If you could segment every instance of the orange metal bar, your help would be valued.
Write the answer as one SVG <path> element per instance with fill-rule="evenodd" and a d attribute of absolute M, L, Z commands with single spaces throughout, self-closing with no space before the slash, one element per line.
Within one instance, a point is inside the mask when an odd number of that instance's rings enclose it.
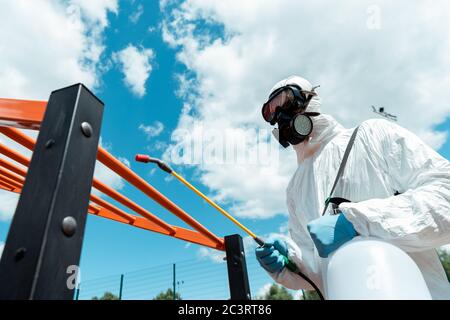
<path fill-rule="evenodd" d="M 32 151 L 34 150 L 35 142 L 35 140 L 22 132 L 22 131 L 19 130 L 14 128 L 2 126 L 0 126 L 0 132 L 4 134 L 6 136 L 27 148 Z"/>
<path fill-rule="evenodd" d="M 23 178 L 12 173 L 7 170 L 3 169 L 0 166 L 0 174 L 16 182 L 17 183 L 21 184 L 21 187 L 24 183 L 24 179 Z"/>
<path fill-rule="evenodd" d="M 191 226 L 196 230 L 211 240 L 220 245 L 224 242 L 223 241 L 184 211 L 149 184 L 143 179 L 133 172 L 128 167 L 118 160 L 103 148 L 99 147 L 97 159 L 109 168 L 118 174 L 126 180 L 169 211 Z"/>
<path fill-rule="evenodd" d="M 16 189 L 21 189 L 22 187 L 23 186 L 19 183 L 7 177 L 1 172 L 0 173 L 0 178 L 1 180 L 9 185 L 13 186 Z"/>
<path fill-rule="evenodd" d="M 20 185 L 20 188 L 16 188 L 12 186 L 10 186 L 8 187 L 7 185 L 8 184 L 1 180 L 0 181 L 0 188 L 4 189 L 4 190 L 20 194 L 22 190 L 23 186 L 23 184 Z M 98 209 L 90 204 L 89 205 L 88 211 L 91 212 L 98 212 Z M 0 174 L 0 179 L 2 179 L 1 175 Z M 5 188 L 4 185 L 6 185 L 7 186 Z"/>
<path fill-rule="evenodd" d="M 0 166 L 1 166 L 23 177 L 26 177 L 26 170 L 15 165 L 1 158 L 0 159 Z"/>
<path fill-rule="evenodd" d="M 100 210 L 100 208 L 91 204 L 89 204 L 88 212 L 89 214 L 93 214 L 96 215 Z"/>
<path fill-rule="evenodd" d="M 14 192 L 18 192 L 16 188 L 13 186 L 2 180 L 2 177 L 0 177 L 0 188 L 5 190 L 8 191 Z"/>
<path fill-rule="evenodd" d="M 22 188 L 17 188 L 10 186 L 6 185 L 8 184 L 6 183 L 1 180 L 0 179 L 0 189 L 3 189 L 7 191 L 16 193 L 20 194 L 22 190 Z M 92 214 L 97 214 L 99 211 L 98 207 L 97 207 L 90 204 L 89 203 L 88 212 Z M 1 179 L 1 176 L 0 178 Z"/>
<path fill-rule="evenodd" d="M 132 215 L 125 213 L 125 212 L 100 198 L 96 196 L 91 194 L 90 198 L 92 202 L 93 202 L 108 210 L 117 215 L 125 219 L 130 223 L 133 223 L 136 219 L 136 217 Z M 93 214 L 99 214 L 97 213 L 99 212 L 95 213 Z"/>
<path fill-rule="evenodd" d="M 12 149 L 0 143 L 0 153 L 1 153 L 19 163 L 27 167 L 28 167 L 30 160 L 29 160 L 25 157 L 19 153 Z"/>
<path fill-rule="evenodd" d="M 118 208 L 112 205 L 100 198 L 96 196 L 91 194 L 90 198 L 92 202 L 96 203 L 114 213 L 131 222 L 135 221 L 135 217 L 131 215 L 124 212 Z M 0 165 L 24 177 L 27 175 L 25 170 L 14 165 L 0 158 Z M 8 172 L 0 168 L 0 172 L 6 176 L 8 176 Z M 23 180 L 19 181 L 23 186 L 24 181 L 21 177 L 16 177 Z M 1 149 L 1 144 L 0 147 Z"/>
<path fill-rule="evenodd" d="M 175 229 L 171 226 L 165 222 L 138 205 L 110 187 L 95 179 L 93 181 L 93 186 L 97 189 L 102 192 L 138 213 L 148 219 L 159 225 L 173 235 L 175 233 Z M 4 145 L 0 143 L 0 152 L 8 157 L 21 164 L 28 167 L 30 160 L 23 156 L 19 153 Z"/>
<path fill-rule="evenodd" d="M 5 170 L 0 169 L 0 179 L 2 183 L 10 188 L 9 192 L 10 191 L 18 193 L 22 192 L 23 184 L 13 178 L 7 176 L 10 174 Z"/>
<path fill-rule="evenodd" d="M 222 245 L 223 241 L 171 201 L 163 195 L 157 190 L 136 174 L 130 169 L 104 149 L 99 147 L 97 159 L 105 165 L 158 203 L 162 206 L 211 240 L 216 242 L 217 244 Z M 20 130 L 8 127 L 0 127 L 0 132 L 31 150 L 33 150 L 35 142 L 32 138 L 22 133 Z M 109 195 L 106 191 L 112 194 L 116 191 L 114 189 L 106 190 L 101 182 L 94 179 L 94 187 Z M 111 195 L 110 196 L 125 205 L 130 207 Z M 132 202 L 123 196 L 123 201 Z M 141 213 L 133 209 L 135 211 L 142 215 Z M 164 223 L 161 219 L 160 222 Z"/>
<path fill-rule="evenodd" d="M 4 184 L 1 180 L 0 182 L 0 189 L 11 192 L 12 190 L 13 192 L 13 187 L 9 186 L 5 183 Z"/>
<path fill-rule="evenodd" d="M 165 229 L 170 233 L 173 234 L 175 233 L 175 229 L 174 229 L 168 224 L 163 221 L 150 213 L 146 210 L 118 192 L 105 184 L 95 179 L 93 181 L 93 186 L 100 191 L 114 199 L 146 218 L 151 220 Z"/>
<path fill-rule="evenodd" d="M 18 128 L 37 129 L 39 128 L 45 112 L 47 101 L 36 101 L 26 100 L 8 99 L 0 98 L 0 125 L 4 125 L 13 126 Z"/>
<path fill-rule="evenodd" d="M 23 178 L 21 178 L 26 176 L 26 171 L 23 169 L 13 165 L 3 159 L 0 158 L 0 165 L 12 171 L 16 171 L 16 173 L 22 176 L 22 177 L 13 174 L 4 169 L 0 168 L 0 179 L 3 176 L 8 177 L 18 183 L 21 189 L 25 181 Z M 96 203 L 101 206 L 106 208 L 112 212 L 126 219 L 131 222 L 135 221 L 135 217 L 126 213 L 105 201 L 95 195 L 91 195 L 90 198 L 92 202 Z M 94 209 L 94 207 L 90 205 L 89 209 L 94 215 L 99 211 Z M 6 186 L 10 189 L 14 189 L 12 185 Z M 2 181 L 1 182 L 6 183 Z"/>
<path fill-rule="evenodd" d="M 141 217 L 135 217 L 136 219 L 133 223 L 129 223 L 125 218 L 120 217 L 106 209 L 96 207 L 99 211 L 96 215 L 113 220 L 119 222 L 132 225 L 132 226 L 151 231 L 167 235 L 186 241 L 205 246 L 215 249 L 220 250 L 225 250 L 222 238 L 221 244 L 217 244 L 217 242 L 213 241 L 200 233 L 195 231 L 179 227 L 175 227 L 177 233 L 171 235 L 165 230 L 155 224 L 151 221 Z"/>
<path fill-rule="evenodd" d="M 90 196 L 92 202 L 100 206 L 90 204 L 88 210 L 90 214 L 96 215 L 147 230 L 167 235 L 183 240 L 220 250 L 224 250 L 224 245 L 215 243 L 198 232 L 179 227 L 172 226 L 174 233 L 172 233 L 152 221 L 126 213 L 108 202 L 94 195 Z M 10 192 L 20 193 L 21 189 L 23 185 L 24 179 L 20 177 L 15 177 L 18 181 L 20 187 L 19 189 L 12 186 L 3 180 L 2 174 L 14 176 L 6 170 L 0 168 L 0 188 Z M 0 165 L 4 167 L 15 168 L 18 174 L 24 177 L 26 175 L 26 171 L 11 164 L 0 158 Z"/>

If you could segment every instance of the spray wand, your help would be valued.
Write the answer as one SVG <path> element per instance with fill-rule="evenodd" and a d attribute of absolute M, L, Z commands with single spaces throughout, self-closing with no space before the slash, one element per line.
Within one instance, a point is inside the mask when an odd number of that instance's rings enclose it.
<path fill-rule="evenodd" d="M 168 165 L 161 160 L 156 158 L 151 157 L 147 155 L 137 154 L 135 158 L 136 161 L 146 163 L 155 163 L 159 168 L 175 177 L 177 179 L 198 195 L 213 207 L 221 213 L 254 239 L 257 244 L 261 247 L 266 245 L 264 241 L 253 232 L 237 220 L 222 208 L 214 202 L 185 179 L 176 172 Z M 320 290 L 311 279 L 301 272 L 297 266 L 286 256 L 282 255 L 284 259 L 286 267 L 291 271 L 299 275 L 313 287 L 316 291 L 321 299 L 324 300 L 323 296 Z"/>

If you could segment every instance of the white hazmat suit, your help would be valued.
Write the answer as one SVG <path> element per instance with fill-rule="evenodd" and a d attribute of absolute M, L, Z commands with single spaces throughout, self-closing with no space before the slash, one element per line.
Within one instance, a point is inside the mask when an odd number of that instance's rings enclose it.
<path fill-rule="evenodd" d="M 450 299 L 450 286 L 435 248 L 450 243 L 450 163 L 409 131 L 387 120 L 373 119 L 362 122 L 342 177 L 335 190 L 334 196 L 349 199 L 352 203 L 342 203 L 339 208 L 361 236 L 369 236 L 385 240 L 404 250 L 416 263 L 422 273 L 433 299 Z M 289 213 L 289 229 L 290 237 L 282 237 L 288 245 L 289 258 L 322 289 L 320 258 L 307 229 L 307 223 L 320 217 L 334 180 L 353 129 L 345 129 L 330 115 L 322 114 L 312 118 L 314 127 L 310 140 L 294 146 L 298 160 L 298 167 L 287 188 L 287 202 Z M 299 276 L 285 268 L 280 273 L 269 273 L 275 281 L 291 289 L 313 289 Z M 305 79 L 293 76 L 278 83 L 272 90 L 288 84 L 297 84 L 303 87 Z M 315 96 L 306 110 L 320 112 L 320 98 Z M 401 194 L 393 196 L 397 190 Z"/>

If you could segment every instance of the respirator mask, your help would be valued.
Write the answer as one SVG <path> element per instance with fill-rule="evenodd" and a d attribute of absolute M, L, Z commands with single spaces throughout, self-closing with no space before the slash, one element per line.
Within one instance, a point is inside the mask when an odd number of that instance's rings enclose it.
<path fill-rule="evenodd" d="M 304 141 L 311 133 L 313 129 L 313 123 L 311 117 L 317 116 L 321 113 L 315 112 L 305 112 L 308 105 L 311 100 L 316 94 L 313 87 L 311 91 L 302 90 L 298 85 L 287 85 L 276 90 L 270 95 L 268 101 L 262 106 L 262 114 L 265 121 L 269 122 L 272 126 L 278 123 L 278 128 L 275 128 L 272 132 L 275 137 L 282 146 L 286 148 L 290 145 L 297 145 Z"/>

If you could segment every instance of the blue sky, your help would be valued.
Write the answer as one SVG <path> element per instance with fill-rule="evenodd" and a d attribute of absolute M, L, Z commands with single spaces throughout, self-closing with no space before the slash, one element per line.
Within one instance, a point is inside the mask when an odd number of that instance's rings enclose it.
<path fill-rule="evenodd" d="M 133 161 L 135 153 L 151 153 L 152 156 L 161 157 L 164 150 L 152 150 L 152 140 L 148 141 L 144 133 L 137 129 L 140 124 L 151 124 L 155 121 L 162 121 L 165 129 L 158 138 L 163 141 L 169 141 L 171 132 L 176 127 L 183 103 L 175 94 L 178 84 L 174 76 L 176 72 L 182 72 L 185 68 L 175 60 L 176 51 L 171 49 L 163 42 L 159 33 L 147 31 L 149 27 L 156 27 L 161 20 L 158 3 L 145 3 L 145 11 L 135 26 L 130 22 L 126 12 L 134 13 L 135 7 L 123 5 L 122 9 L 125 13 L 118 16 L 112 15 L 106 37 L 107 48 L 105 55 L 121 49 L 131 43 L 153 48 L 157 55 L 157 60 L 147 85 L 147 94 L 141 98 L 134 96 L 124 85 L 120 71 L 113 68 L 103 76 L 102 85 L 97 91 L 105 103 L 106 107 L 102 130 L 102 140 L 112 144 L 111 151 L 115 154 Z M 90 217 L 84 245 L 82 268 L 84 278 L 89 271 L 94 277 L 106 273 L 117 273 L 126 270 L 137 269 L 153 264 L 156 256 L 158 263 L 196 257 L 195 245 L 187 249 L 184 243 L 178 240 L 121 225 L 95 217 Z M 165 181 L 167 174 L 158 170 L 150 175 L 151 166 L 131 162 L 132 169 L 145 178 L 154 186 L 215 233 L 222 236 L 240 231 L 218 213 L 176 180 Z M 130 186 L 126 186 L 121 191 L 137 202 L 169 223 L 187 226 L 147 197 Z M 252 220 L 252 228 L 265 233 L 271 231 L 270 223 Z M 102 253 L 106 254 L 116 263 L 105 263 L 105 257 Z M 209 190 L 197 182 L 196 185 L 208 195 Z M 186 169 L 182 171 L 189 180 L 192 170 Z M 277 225 L 285 220 L 281 217 L 276 217 Z M 122 255 L 113 256 L 121 248 Z M 104 265 L 107 271 L 101 269 L 98 265 Z"/>
<path fill-rule="evenodd" d="M 450 158 L 448 89 L 450 64 L 444 53 L 448 40 L 447 20 L 435 12 L 436 20 L 421 17 L 421 5 L 403 10 L 402 6 L 376 1 L 382 15 L 380 27 L 370 27 L 371 2 L 354 2 L 345 9 L 334 3 L 335 14 L 331 20 L 325 13 L 317 14 L 317 20 L 311 18 L 310 12 L 325 12 L 326 4 L 304 4 L 303 18 L 294 21 L 289 29 L 280 19 L 283 15 L 275 1 L 263 6 L 249 0 L 240 10 L 196 1 L 119 1 L 109 0 L 93 5 L 86 1 L 78 0 L 43 6 L 56 26 L 64 19 L 74 19 L 84 27 L 67 30 L 67 40 L 56 37 L 60 43 L 46 39 L 49 43 L 36 45 L 36 60 L 49 70 L 57 58 L 50 51 L 55 51 L 61 61 L 77 61 L 76 66 L 63 75 L 53 70 L 40 84 L 42 69 L 26 73 L 31 68 L 13 53 L 0 59 L 8 73 L 0 77 L 0 84 L 4 84 L 0 97 L 46 99 L 51 90 L 80 80 L 88 84 L 106 104 L 101 133 L 102 143 L 114 156 L 129 160 L 132 169 L 219 236 L 242 232 L 177 181 L 150 166 L 133 162 L 135 153 L 147 153 L 170 160 L 170 151 L 186 137 L 175 134 L 185 129 L 192 130 L 202 124 L 205 129 L 263 128 L 265 124 L 259 118 L 260 106 L 272 84 L 289 74 L 298 73 L 322 85 L 321 93 L 327 103 L 325 110 L 349 127 L 373 116 L 369 104 L 383 105 L 399 116 L 400 124 L 415 132 L 434 147 L 446 158 Z M 284 232 L 287 220 L 284 198 L 285 187 L 296 166 L 292 150 L 280 150 L 276 171 L 268 173 L 265 166 L 201 164 L 175 164 L 174 168 L 206 193 L 212 196 L 258 234 L 266 235 L 273 232 Z M 214 264 L 197 245 L 187 246 L 184 242 L 89 215 L 86 228 L 81 263 L 82 281 L 183 260 L 197 259 Z M 146 196 L 102 170 L 100 175 L 131 199 L 168 222 L 181 226 L 185 225 Z M 125 82 L 126 68 L 120 52 L 131 46 L 145 63 L 131 70 L 130 77 L 137 87 Z M 0 221 L 0 241 L 5 241 L 11 215 L 10 200 L 1 195 L 5 204 Z M 439 24 L 441 32 L 431 39 L 417 44 L 414 40 Z M 21 17 L 27 14 L 21 5 L 7 5 L 11 15 Z M 163 131 L 150 137 L 139 127 L 156 128 L 158 121 L 163 125 Z M 33 39 L 39 36 L 15 29 L 16 37 Z M 67 52 L 61 47 L 69 47 L 79 36 L 83 44 Z M 403 40 L 404 29 L 414 21 L 418 23 Z M 140 72 L 144 66 L 150 66 L 143 78 Z M 259 278 L 264 273 L 257 268 L 252 268 Z M 271 281 L 268 277 L 261 280 L 258 285 Z M 35 21 L 44 29 L 48 26 L 43 22 Z M 82 13 L 73 15 L 74 8 L 78 8 Z M 85 52 L 101 52 L 97 56 Z M 17 48 L 22 48 L 23 43 L 17 42 Z M 422 59 L 427 54 L 427 62 Z"/>
<path fill-rule="evenodd" d="M 110 25 L 106 32 L 107 56 L 131 43 L 153 49 L 156 54 L 156 60 L 146 88 L 147 94 L 142 97 L 135 97 L 123 84 L 123 75 L 114 67 L 103 76 L 101 85 L 96 92 L 103 100 L 106 106 L 102 130 L 102 140 L 112 144 L 112 152 L 131 161 L 136 153 L 149 153 L 157 157 L 162 157 L 163 150 L 152 150 L 153 140 L 148 141 L 144 133 L 138 130 L 140 124 L 152 125 L 156 120 L 162 122 L 165 129 L 157 139 L 169 142 L 171 131 L 176 128 L 183 101 L 175 95 L 179 84 L 174 75 L 185 71 L 185 67 L 175 60 L 176 50 L 171 49 L 162 41 L 160 32 L 148 32 L 148 28 L 157 28 L 162 19 L 158 4 L 154 2 L 146 2 L 144 12 L 136 25 L 131 22 L 126 12 L 134 13 L 136 8 L 125 3 L 121 9 L 124 13 L 117 16 L 111 14 Z M 164 264 L 189 259 L 205 259 L 199 258 L 197 245 L 188 246 L 179 240 L 133 228 L 100 218 L 89 216 L 83 250 L 81 265 L 83 279 L 101 277 L 111 274 L 117 274 L 153 265 Z M 132 163 L 133 170 L 147 179 L 154 186 L 215 233 L 221 236 L 238 233 L 246 235 L 176 180 L 165 181 L 165 172 L 157 171 L 150 175 L 151 166 Z M 185 224 L 132 187 L 127 186 L 121 191 L 134 200 L 169 223 L 185 226 Z M 274 231 L 273 226 L 278 226 L 285 222 L 286 217 L 278 216 L 266 221 L 243 219 L 254 231 L 264 234 Z M 191 180 L 192 169 L 184 169 L 183 174 Z M 196 185 L 208 195 L 209 190 L 197 182 Z"/>

